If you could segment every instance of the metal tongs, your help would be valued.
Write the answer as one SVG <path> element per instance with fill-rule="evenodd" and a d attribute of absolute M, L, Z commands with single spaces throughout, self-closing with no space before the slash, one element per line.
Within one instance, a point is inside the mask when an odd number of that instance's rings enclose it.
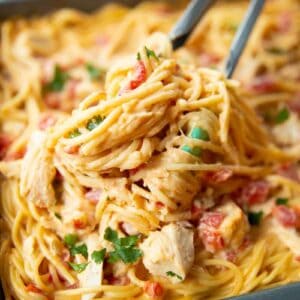
<path fill-rule="evenodd" d="M 225 62 L 224 72 L 227 78 L 231 78 L 240 57 L 245 47 L 250 34 L 261 11 L 266 0 L 252 0 L 248 9 L 245 17 L 243 21 L 239 27 L 236 33 L 233 41 L 231 46 L 229 55 Z M 169 36 L 171 40 L 174 50 L 182 46 L 185 42 L 199 21 L 213 4 L 217 1 L 214 0 L 192 0 L 179 20 L 175 25 L 171 32 Z"/>

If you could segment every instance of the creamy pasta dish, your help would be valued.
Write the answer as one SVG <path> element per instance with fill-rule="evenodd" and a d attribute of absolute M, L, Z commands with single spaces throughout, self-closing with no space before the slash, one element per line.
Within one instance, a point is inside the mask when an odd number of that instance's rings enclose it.
<path fill-rule="evenodd" d="M 143 2 L 133 9 L 111 3 L 90 15 L 68 8 L 47 15 L 28 18 L 13 18 L 2 21 L 0 40 L 0 171 L 1 175 L 0 228 L 0 276 L 6 300 L 178 299 L 221 299 L 300 280 L 300 111 L 300 3 L 296 0 L 269 0 L 265 5 L 232 79 L 227 79 L 222 72 L 231 42 L 248 6 L 248 1 L 220 1 L 202 19 L 184 47 L 173 52 L 168 34 L 185 7 L 184 3 Z"/>

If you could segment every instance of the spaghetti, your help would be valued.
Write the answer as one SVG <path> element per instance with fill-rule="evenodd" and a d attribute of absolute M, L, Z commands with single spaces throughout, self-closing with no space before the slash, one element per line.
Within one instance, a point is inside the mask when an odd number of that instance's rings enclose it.
<path fill-rule="evenodd" d="M 72 10 L 62 10 L 42 18 L 6 20 L 1 27 L 0 117 L 1 121 L 0 151 L 1 193 L 1 220 L 0 275 L 6 299 L 165 299 L 220 299 L 299 280 L 300 177 L 298 173 L 299 147 L 299 93 L 300 31 L 299 2 L 274 0 L 268 3 L 251 39 L 235 76 L 239 81 L 226 79 L 219 69 L 246 6 L 244 2 L 222 2 L 212 9 L 195 31 L 185 47 L 173 52 L 166 34 L 184 7 L 179 4 L 173 7 L 163 3 L 143 3 L 133 9 L 110 4 L 91 16 Z"/>

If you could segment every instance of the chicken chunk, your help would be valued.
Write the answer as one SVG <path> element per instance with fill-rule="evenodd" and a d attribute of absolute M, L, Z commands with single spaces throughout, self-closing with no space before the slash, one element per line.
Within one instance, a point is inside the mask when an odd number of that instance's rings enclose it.
<path fill-rule="evenodd" d="M 194 260 L 194 251 L 193 230 L 189 228 L 185 228 L 182 224 L 170 224 L 163 227 L 161 231 L 152 232 L 145 241 L 141 244 L 141 248 L 144 252 L 143 263 L 150 273 L 154 275 L 168 277 L 173 283 L 183 281 L 192 265 Z M 168 276 L 168 274 L 172 274 L 175 276 Z"/>
<path fill-rule="evenodd" d="M 103 263 L 99 264 L 98 264 L 92 259 L 91 259 L 85 270 L 81 273 L 78 276 L 80 284 L 80 287 L 84 288 L 88 288 L 97 287 L 101 285 L 103 277 Z M 89 255 L 90 258 L 94 250 L 98 251 L 102 249 L 101 246 L 99 236 L 96 234 L 90 234 L 86 241 Z M 81 296 L 81 300 L 88 300 L 93 299 L 96 294 L 93 293 L 89 293 Z"/>
<path fill-rule="evenodd" d="M 228 202 L 217 207 L 212 211 L 204 214 L 200 221 L 199 227 L 198 228 L 200 237 L 207 251 L 214 253 L 225 248 L 236 249 L 241 245 L 244 239 L 247 232 L 249 231 L 250 227 L 246 216 L 243 212 L 234 202 Z"/>
<path fill-rule="evenodd" d="M 20 187 L 21 195 L 25 197 L 25 196 L 37 206 L 40 207 L 49 207 L 56 203 L 55 193 L 52 184 L 52 182 L 56 174 L 56 170 L 52 162 L 52 155 L 46 146 L 46 133 L 39 131 L 35 131 L 32 135 L 28 144 L 28 148 L 22 163 L 21 172 L 21 180 Z"/>
<path fill-rule="evenodd" d="M 300 256 L 300 234 L 298 233 L 296 228 L 292 227 L 287 227 L 282 224 L 277 220 L 274 217 L 270 223 L 269 230 L 277 236 L 281 242 L 287 246 L 296 256 Z"/>

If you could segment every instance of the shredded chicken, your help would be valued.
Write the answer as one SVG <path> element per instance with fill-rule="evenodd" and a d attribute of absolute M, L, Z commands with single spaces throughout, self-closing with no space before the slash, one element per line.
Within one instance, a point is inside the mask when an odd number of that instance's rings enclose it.
<path fill-rule="evenodd" d="M 46 133 L 39 131 L 35 131 L 32 135 L 29 141 L 27 151 L 23 160 L 21 170 L 21 182 L 20 187 L 21 195 L 25 197 L 39 207 L 49 207 L 55 204 L 56 200 L 52 182 L 56 174 L 56 170 L 52 161 L 52 155 L 46 146 Z"/>
<path fill-rule="evenodd" d="M 161 276 L 168 277 L 172 282 L 176 282 L 184 280 L 194 261 L 194 253 L 193 230 L 185 227 L 181 224 L 170 224 L 163 227 L 161 231 L 152 232 L 145 241 L 141 245 L 141 249 L 144 251 L 143 262 L 145 266 L 151 274 Z M 168 276 L 167 272 L 171 272 L 179 276 Z"/>

